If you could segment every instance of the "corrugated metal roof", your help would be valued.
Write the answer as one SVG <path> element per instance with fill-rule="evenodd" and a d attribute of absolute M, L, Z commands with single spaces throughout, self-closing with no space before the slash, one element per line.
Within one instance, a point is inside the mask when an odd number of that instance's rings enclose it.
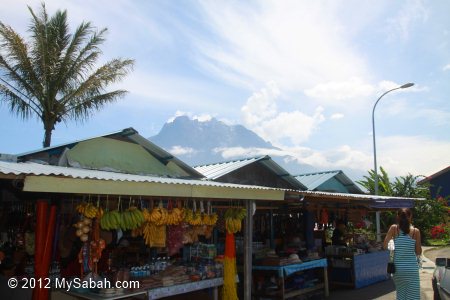
<path fill-rule="evenodd" d="M 297 192 L 293 192 L 295 193 L 307 196 L 319 197 L 323 197 L 324 196 L 337 198 L 348 199 L 373 200 L 426 200 L 423 198 L 397 197 L 391 196 L 372 195 L 368 194 L 361 194 L 341 193 L 337 193 L 317 191 L 299 191 Z"/>
<path fill-rule="evenodd" d="M 304 190 L 308 188 L 290 174 L 283 168 L 270 158 L 272 157 L 266 155 L 266 156 L 255 157 L 212 164 L 196 166 L 193 168 L 202 174 L 208 179 L 215 180 L 224 176 L 241 168 L 256 162 L 261 163 L 273 172 L 278 176 L 282 177 L 282 179 L 288 182 L 293 186 L 299 189 Z"/>
<path fill-rule="evenodd" d="M 194 169 L 203 174 L 206 178 L 214 180 L 232 172 L 262 159 L 266 156 L 262 156 L 260 157 L 256 157 L 237 160 L 229 161 L 218 163 L 203 165 L 198 166 L 194 166 Z"/>
<path fill-rule="evenodd" d="M 26 177 L 27 175 L 44 176 L 60 176 L 72 178 L 85 179 L 107 180 L 116 181 L 144 182 L 170 184 L 194 185 L 201 186 L 210 186 L 225 187 L 241 189 L 276 190 L 283 190 L 283 189 L 258 186 L 244 185 L 217 182 L 205 180 L 198 180 L 180 179 L 138 175 L 95 170 L 81 169 L 77 168 L 46 165 L 31 162 L 19 163 L 13 163 L 0 161 L 0 178 L 4 175 L 13 175 L 19 177 Z"/>
<path fill-rule="evenodd" d="M 296 175 L 294 177 L 305 185 L 308 189 L 309 190 L 313 190 L 315 189 L 325 182 L 332 178 L 340 172 L 338 171 L 327 171 L 329 172 L 324 172 L 312 173 Z"/>
<path fill-rule="evenodd" d="M 132 133 L 130 134 L 138 133 L 136 130 L 130 127 L 130 128 L 125 129 L 117 131 L 102 135 L 87 138 L 73 141 L 71 142 L 60 144 L 39 149 L 17 154 L 16 156 L 20 158 L 31 154 L 48 151 L 59 148 L 77 144 L 77 143 L 93 139 L 100 137 L 107 137 L 120 134 L 122 135 L 125 133 Z"/>
<path fill-rule="evenodd" d="M 328 171 L 311 173 L 301 174 L 293 176 L 308 188 L 308 190 L 314 190 L 327 181 L 334 177 L 344 185 L 348 190 L 349 188 L 350 193 L 363 193 L 363 191 L 347 176 L 345 174 L 342 170 L 331 170 L 333 171 Z"/>
<path fill-rule="evenodd" d="M 141 146 L 154 156 L 156 158 L 160 160 L 165 164 L 170 161 L 174 163 L 182 169 L 188 174 L 190 178 L 202 178 L 203 175 L 187 164 L 173 155 L 163 149 L 142 136 L 134 128 L 130 127 L 122 130 L 99 136 L 88 138 L 67 143 L 40 149 L 23 153 L 17 155 L 19 161 L 27 161 L 29 156 L 39 153 L 44 152 L 59 151 L 56 149 L 69 147 L 70 148 L 79 143 L 101 137 L 111 137 L 118 136 L 122 138 L 127 138 L 131 142 L 135 143 Z"/>
<path fill-rule="evenodd" d="M 369 207 L 373 209 L 380 209 L 384 208 L 388 209 L 408 207 L 414 207 L 414 201 L 422 201 L 426 199 L 422 198 L 397 197 L 389 196 L 384 196 L 364 194 L 337 193 L 318 191 L 288 191 L 286 197 L 288 198 L 297 197 L 301 195 L 300 199 L 310 203 L 324 205 L 334 205 L 338 202 L 342 204 L 355 205 L 361 205 Z M 305 200 L 302 199 L 303 196 Z"/>
<path fill-rule="evenodd" d="M 448 172 L 450 172 L 450 166 L 447 167 L 431 175 L 426 177 L 418 182 L 418 184 L 422 184 L 428 182 L 433 179 L 442 175 Z"/>

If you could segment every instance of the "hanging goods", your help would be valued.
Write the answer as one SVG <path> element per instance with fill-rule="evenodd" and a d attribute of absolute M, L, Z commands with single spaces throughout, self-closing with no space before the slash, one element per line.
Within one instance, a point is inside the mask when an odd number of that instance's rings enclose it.
<path fill-rule="evenodd" d="M 224 262 L 224 278 L 223 291 L 223 295 L 222 299 L 227 300 L 238 300 L 237 294 L 236 285 L 236 273 L 237 275 L 236 266 L 236 258 L 235 241 L 234 234 L 227 232 L 226 234 Z"/>

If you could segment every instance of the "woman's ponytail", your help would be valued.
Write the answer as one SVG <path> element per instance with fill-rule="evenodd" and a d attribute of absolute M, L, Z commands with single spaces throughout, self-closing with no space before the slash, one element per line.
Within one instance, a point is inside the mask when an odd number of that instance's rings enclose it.
<path fill-rule="evenodd" d="M 409 209 L 405 208 L 401 209 L 400 209 L 397 214 L 398 218 L 398 223 L 399 227 L 405 234 L 409 234 L 410 230 L 410 225 L 411 212 Z"/>

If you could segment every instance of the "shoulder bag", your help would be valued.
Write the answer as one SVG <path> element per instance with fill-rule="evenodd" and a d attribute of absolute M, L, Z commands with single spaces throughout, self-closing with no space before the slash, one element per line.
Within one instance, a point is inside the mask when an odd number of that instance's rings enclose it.
<path fill-rule="evenodd" d="M 387 273 L 390 274 L 394 274 L 395 272 L 395 265 L 393 260 L 394 258 L 395 245 L 394 247 L 391 247 L 391 249 L 389 249 L 390 253 L 390 257 L 389 261 L 387 265 Z M 396 245 L 394 243 L 394 239 L 392 238 L 389 243 L 389 244 Z M 396 226 L 396 227 L 398 231 L 398 226 Z M 387 247 L 389 248 L 389 246 Z"/>

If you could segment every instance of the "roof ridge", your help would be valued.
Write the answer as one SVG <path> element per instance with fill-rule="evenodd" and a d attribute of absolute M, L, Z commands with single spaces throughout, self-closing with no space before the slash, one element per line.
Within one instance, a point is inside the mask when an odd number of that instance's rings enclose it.
<path fill-rule="evenodd" d="M 192 166 L 194 168 L 210 166 L 223 164 L 228 163 L 232 163 L 239 162 L 248 161 L 253 159 L 257 161 L 257 160 L 261 160 L 267 157 L 270 158 L 270 156 L 268 155 L 264 155 L 260 156 L 256 156 L 244 158 L 238 159 L 233 160 L 223 161 L 212 163 L 198 165 Z"/>
<path fill-rule="evenodd" d="M 83 139 L 80 139 L 59 144 L 42 148 L 16 154 L 17 157 L 20 157 L 36 153 L 45 151 L 62 147 L 69 145 L 86 141 L 94 139 L 101 137 L 105 137 L 121 133 L 126 134 L 130 132 L 131 130 L 131 132 L 139 134 L 137 130 L 132 127 L 128 127 L 123 129 L 111 132 L 106 134 L 88 137 Z"/>
<path fill-rule="evenodd" d="M 305 173 L 294 175 L 293 176 L 295 177 L 311 175 L 327 174 L 330 173 L 339 173 L 344 171 L 340 170 L 329 170 L 329 171 L 313 172 L 309 173 Z"/>

